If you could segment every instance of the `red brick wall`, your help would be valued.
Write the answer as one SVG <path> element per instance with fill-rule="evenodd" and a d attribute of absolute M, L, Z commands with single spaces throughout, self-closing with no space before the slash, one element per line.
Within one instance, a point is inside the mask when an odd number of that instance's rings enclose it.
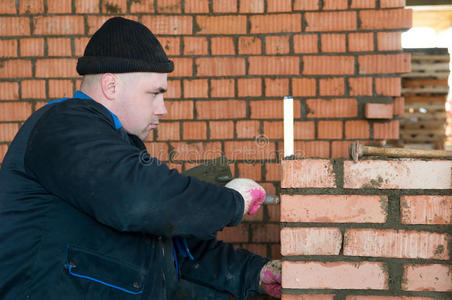
<path fill-rule="evenodd" d="M 225 151 L 235 175 L 252 178 L 263 184 L 269 193 L 279 193 L 282 140 L 282 96 L 292 94 L 295 99 L 295 149 L 298 156 L 332 158 L 347 156 L 348 143 L 357 139 L 367 142 L 398 137 L 398 122 L 395 117 L 403 110 L 403 100 L 400 96 L 400 73 L 410 70 L 409 56 L 401 52 L 400 33 L 411 26 L 411 11 L 403 8 L 405 1 L 393 0 L 92 0 L 2 0 L 0 6 L 0 161 L 22 122 L 34 111 L 50 100 L 72 95 L 81 82 L 75 71 L 77 57 L 81 55 L 90 35 L 111 15 L 125 16 L 142 22 L 158 35 L 168 54 L 175 61 L 176 69 L 169 77 L 167 100 L 169 115 L 148 141 L 149 151 L 172 167 L 183 170 L 206 158 L 212 158 Z M 249 218 L 237 229 L 227 229 L 220 237 L 267 256 L 279 257 L 279 206 L 267 206 L 255 216 Z M 374 102 L 387 106 L 365 105 Z"/>
<path fill-rule="evenodd" d="M 282 161 L 281 221 L 284 227 L 281 231 L 281 252 L 284 257 L 283 276 L 284 300 L 319 299 L 375 300 L 392 299 L 448 299 L 452 290 L 452 279 L 450 261 L 452 253 L 451 234 L 452 230 L 452 160 L 362 160 L 357 163 L 347 160 L 302 159 Z M 320 296 L 308 295 L 312 293 L 324 295 Z"/>

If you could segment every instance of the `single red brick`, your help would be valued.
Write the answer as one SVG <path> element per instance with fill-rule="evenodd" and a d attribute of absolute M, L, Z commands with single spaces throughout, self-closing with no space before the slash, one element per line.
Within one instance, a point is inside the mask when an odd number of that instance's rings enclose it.
<path fill-rule="evenodd" d="M 158 136 L 157 140 L 160 141 L 175 140 L 179 140 L 180 138 L 180 122 L 175 122 L 161 121 L 157 129 L 157 136 Z"/>
<path fill-rule="evenodd" d="M 213 0 L 213 12 L 218 13 L 232 13 L 237 12 L 237 0 Z"/>
<path fill-rule="evenodd" d="M 0 14 L 17 14 L 16 3 L 15 5 L 16 1 L 14 0 L 4 0 L 0 2 Z M 2 158 L 1 156 L 0 158 Z"/>
<path fill-rule="evenodd" d="M 268 181 L 278 181 L 278 183 L 281 179 L 281 164 L 279 163 L 269 163 L 268 161 L 265 165 L 265 180 Z M 270 219 L 273 221 L 279 222 L 279 217 L 278 215 L 278 219 L 272 218 Z"/>
<path fill-rule="evenodd" d="M 171 120 L 189 119 L 193 119 L 193 101 L 181 101 L 177 100 L 179 101 L 167 101 L 165 102 L 168 112 L 168 116 L 165 118 Z"/>
<path fill-rule="evenodd" d="M 267 250 L 267 245 L 263 244 L 242 244 L 241 248 L 245 249 L 251 252 L 261 256 L 268 257 Z"/>
<path fill-rule="evenodd" d="M 218 139 L 222 140 L 227 139 L 232 139 L 234 136 L 234 125 L 232 121 L 210 121 L 209 123 L 210 135 L 210 139 Z"/>
<path fill-rule="evenodd" d="M 385 9 L 383 10 L 363 10 L 359 11 L 360 29 L 364 30 L 387 29 L 404 29 L 412 27 L 412 9 Z"/>
<path fill-rule="evenodd" d="M 431 291 L 440 292 L 438 291 L 451 292 L 452 290 L 452 273 L 450 270 L 450 265 L 436 264 L 408 264 L 404 266 L 404 272 L 402 280 L 402 290 L 413 291 Z"/>
<path fill-rule="evenodd" d="M 48 56 L 72 56 L 71 41 L 69 38 L 48 38 L 47 40 Z"/>
<path fill-rule="evenodd" d="M 267 36 L 266 38 L 265 36 L 266 53 L 269 54 L 288 54 L 290 50 L 289 40 L 289 36 Z"/>
<path fill-rule="evenodd" d="M 88 44 L 89 38 L 87 37 L 83 37 L 79 38 L 74 38 L 74 48 L 75 52 L 74 55 L 78 57 L 83 55 L 85 49 L 87 44 Z"/>
<path fill-rule="evenodd" d="M 393 115 L 393 105 L 391 104 L 375 103 L 366 103 L 365 106 L 365 115 L 366 119 L 392 119 Z"/>
<path fill-rule="evenodd" d="M 21 36 L 30 35 L 30 21 L 28 17 L 0 17 L 0 36 L 4 37 L 9 36 Z"/>
<path fill-rule="evenodd" d="M 365 52 L 374 51 L 374 34 L 372 33 L 349 33 L 348 38 L 348 50 L 351 52 Z"/>
<path fill-rule="evenodd" d="M 13 140 L 19 129 L 19 125 L 16 123 L 0 123 L 0 142 L 10 142 Z"/>
<path fill-rule="evenodd" d="M 330 143 L 327 141 L 295 141 L 295 147 L 294 151 L 295 157 L 300 158 L 330 158 Z M 283 143 L 281 143 L 281 147 L 278 149 L 283 149 Z"/>
<path fill-rule="evenodd" d="M 210 82 L 210 87 L 211 97 L 234 97 L 235 93 L 235 83 L 233 79 L 211 79 Z"/>
<path fill-rule="evenodd" d="M 49 97 L 51 98 L 55 98 L 72 97 L 74 93 L 74 89 L 72 80 L 49 80 Z"/>
<path fill-rule="evenodd" d="M 241 54 L 261 54 L 262 52 L 262 43 L 260 38 L 259 37 L 251 36 L 240 36 L 238 42 L 238 53 Z"/>
<path fill-rule="evenodd" d="M 181 96 L 181 84 L 180 80 L 168 80 L 167 85 L 167 93 L 165 94 L 165 98 L 168 99 L 180 98 Z"/>
<path fill-rule="evenodd" d="M 323 10 L 346 10 L 348 7 L 348 0 L 324 0 L 323 5 Z"/>
<path fill-rule="evenodd" d="M 406 0 L 380 0 L 380 8 L 393 8 L 404 7 L 406 3 Z"/>
<path fill-rule="evenodd" d="M 17 57 L 18 55 L 18 43 L 16 39 L 7 39 L 5 40 L 0 40 L 0 57 Z"/>
<path fill-rule="evenodd" d="M 446 260 L 450 257 L 445 250 L 447 247 L 447 235 L 438 233 L 398 230 L 387 229 L 383 230 L 371 229 L 347 229 L 344 235 L 344 255 L 349 256 L 380 257 L 413 258 L 434 259 Z M 438 251 L 438 249 L 443 249 L 443 251 Z"/>
<path fill-rule="evenodd" d="M 248 242 L 249 240 L 249 225 L 247 224 L 239 224 L 238 226 L 232 227 L 225 227 L 222 231 L 218 232 L 217 237 L 218 240 L 229 243 L 236 242 Z"/>
<path fill-rule="evenodd" d="M 38 59 L 36 62 L 36 77 L 42 77 L 46 78 L 57 77 L 78 77 L 76 70 L 77 59 L 67 58 L 59 58 L 57 59 Z"/>
<path fill-rule="evenodd" d="M 267 12 L 271 13 L 274 12 L 288 12 L 292 11 L 292 0 L 267 0 Z"/>
<path fill-rule="evenodd" d="M 208 45 L 207 38 L 203 37 L 193 37 L 189 36 L 191 37 L 184 37 L 184 44 L 183 49 L 184 55 L 206 55 L 208 52 Z"/>
<path fill-rule="evenodd" d="M 311 12 L 305 13 L 305 17 L 307 24 L 306 31 L 310 32 L 335 31 L 352 31 L 357 29 L 357 20 L 355 11 L 346 11 L 342 12 Z"/>
<path fill-rule="evenodd" d="M 237 165 L 239 173 L 238 174 L 239 177 L 253 179 L 251 180 L 259 181 L 262 179 L 261 164 L 259 163 L 238 163 Z M 261 212 L 264 209 L 260 209 Z"/>
<path fill-rule="evenodd" d="M 345 52 L 346 50 L 346 38 L 345 34 L 321 34 L 321 51 L 324 52 Z"/>
<path fill-rule="evenodd" d="M 437 224 L 441 225 L 452 224 L 452 196 L 422 195 L 417 196 L 401 196 L 400 206 L 401 214 L 401 223 L 404 224 L 429 224 L 427 225 Z"/>
<path fill-rule="evenodd" d="M 355 60 L 353 56 L 303 56 L 303 75 L 340 75 L 355 74 Z"/>
<path fill-rule="evenodd" d="M 42 0 L 22 0 L 20 1 L 19 2 L 19 13 L 28 15 L 33 14 L 39 14 L 44 12 L 44 1 Z"/>
<path fill-rule="evenodd" d="M 264 0 L 240 0 L 239 3 L 239 12 L 242 13 L 264 13 L 265 5 L 265 4 Z"/>
<path fill-rule="evenodd" d="M 71 14 L 72 12 L 72 1 L 70 0 L 47 0 L 47 13 L 50 14 Z"/>
<path fill-rule="evenodd" d="M 316 81 L 315 79 L 303 78 L 292 78 L 292 92 L 293 96 L 316 96 Z"/>
<path fill-rule="evenodd" d="M 148 153 L 149 151 L 150 156 L 158 159 L 161 161 L 168 161 L 168 147 L 167 143 L 163 143 L 153 142 L 151 143 L 145 143 Z"/>
<path fill-rule="evenodd" d="M 200 101 L 196 102 L 197 119 L 229 119 L 246 118 L 246 101 L 238 100 L 222 100 L 220 101 Z"/>
<path fill-rule="evenodd" d="M 349 121 L 345 121 L 345 138 L 348 139 L 369 139 L 370 137 L 370 127 L 369 122 L 361 120 L 351 120 Z"/>
<path fill-rule="evenodd" d="M 125 13 L 127 9 L 127 0 L 110 0 L 106 1 L 102 1 L 102 12 L 105 14 L 114 14 Z"/>
<path fill-rule="evenodd" d="M 157 0 L 157 12 L 160 13 L 175 13 L 175 14 L 183 12 L 182 11 L 182 5 L 181 0 Z"/>
<path fill-rule="evenodd" d="M 155 0 L 142 0 L 140 1 L 132 1 L 130 5 L 130 12 L 133 13 L 153 13 L 155 12 L 154 5 Z"/>
<path fill-rule="evenodd" d="M 344 82 L 344 78 L 342 78 L 338 77 L 338 78 L 319 79 L 320 96 L 340 96 L 344 95 L 344 90 L 345 86 Z"/>
<path fill-rule="evenodd" d="M 285 56 L 251 56 L 248 58 L 249 66 L 248 74 L 253 75 L 298 75 L 300 71 L 299 68 L 299 57 Z"/>
<path fill-rule="evenodd" d="M 402 45 L 401 32 L 378 32 L 377 35 L 377 47 L 379 51 L 397 51 L 402 50 Z"/>
<path fill-rule="evenodd" d="M 370 77 L 358 77 L 356 78 L 349 78 L 348 80 L 349 88 L 349 92 L 351 96 L 371 96 L 373 95 L 372 86 L 372 78 Z"/>
<path fill-rule="evenodd" d="M 283 119 L 283 105 L 282 100 L 259 100 L 255 101 L 249 101 L 250 109 L 250 119 Z M 294 118 L 301 118 L 301 105 L 300 101 L 294 100 Z"/>
<path fill-rule="evenodd" d="M 261 144 L 254 141 L 229 141 L 224 143 L 224 150 L 226 156 L 230 160 L 245 160 L 249 162 L 254 162 L 258 160 L 271 159 L 275 159 L 276 157 L 275 144 L 271 142 Z"/>
<path fill-rule="evenodd" d="M 308 10 L 319 10 L 319 1 L 315 0 L 294 0 L 293 6 L 294 8 L 294 10 L 299 10 L 303 11 Z"/>
<path fill-rule="evenodd" d="M 393 100 L 393 114 L 397 116 L 402 115 L 404 114 L 405 102 L 405 98 L 403 97 L 395 97 Z"/>
<path fill-rule="evenodd" d="M 342 234 L 339 228 L 311 228 L 283 228 L 281 231 L 281 252 L 283 256 L 306 255 L 339 255 L 342 242 Z"/>
<path fill-rule="evenodd" d="M 400 96 L 401 94 L 401 78 L 399 77 L 383 77 L 381 78 L 375 78 L 375 90 L 377 95 L 390 96 Z"/>
<path fill-rule="evenodd" d="M 209 1 L 207 0 L 185 0 L 184 3 L 184 9 L 185 13 L 191 14 L 202 13 L 209 13 Z"/>
<path fill-rule="evenodd" d="M 356 163 L 351 161 L 344 161 L 344 188 L 367 188 L 390 189 L 449 189 L 452 187 L 451 174 L 452 161 L 442 161 L 436 160 L 428 161 L 414 160 L 410 161 L 406 160 L 402 161 L 391 160 L 387 161 L 367 160 Z"/>
<path fill-rule="evenodd" d="M 318 121 L 318 136 L 317 134 L 318 139 L 342 139 L 343 135 L 343 125 L 342 121 Z"/>
<path fill-rule="evenodd" d="M 170 145 L 174 150 L 170 153 L 172 160 L 178 161 L 178 160 L 194 162 L 197 165 L 204 163 L 207 160 L 211 160 L 218 157 L 222 155 L 221 142 L 171 142 Z"/>
<path fill-rule="evenodd" d="M 44 39 L 42 38 L 27 38 L 23 39 L 20 39 L 20 56 L 44 56 Z"/>
<path fill-rule="evenodd" d="M 241 139 L 246 138 L 251 138 L 256 139 L 259 135 L 259 128 L 260 126 L 259 121 L 255 121 L 248 120 L 244 121 L 237 121 L 236 126 L 236 134 L 237 138 Z"/>
<path fill-rule="evenodd" d="M 159 35 L 188 35 L 193 34 L 193 19 L 191 16 L 169 15 L 142 15 L 142 23 L 146 26 L 151 29 L 154 34 Z"/>
<path fill-rule="evenodd" d="M 31 62 L 30 60 L 16 59 L 7 59 L 9 60 L 2 61 L 0 64 L 0 78 L 12 78 L 16 79 L 19 78 L 28 78 L 32 77 L 32 67 Z"/>
<path fill-rule="evenodd" d="M 318 38 L 317 34 L 302 34 L 300 35 L 294 35 L 293 37 L 293 41 L 294 53 L 315 53 L 319 52 Z"/>
<path fill-rule="evenodd" d="M 272 33 L 293 32 L 297 33 L 302 31 L 302 23 L 301 14 L 274 14 L 256 15 L 250 16 L 250 21 L 251 25 L 250 32 L 251 34 Z"/>
<path fill-rule="evenodd" d="M 201 122 L 195 121 L 197 122 L 183 122 L 182 133 L 183 131 L 183 139 L 186 140 L 205 140 L 207 137 L 207 126 L 206 122 Z"/>
<path fill-rule="evenodd" d="M 350 153 L 349 148 L 352 143 L 351 141 L 333 141 L 331 146 L 332 150 L 331 158 L 348 158 L 350 157 Z"/>
<path fill-rule="evenodd" d="M 283 122 L 281 121 L 264 121 L 264 135 L 270 139 L 283 139 Z M 294 132 L 296 132 L 295 129 Z"/>
<path fill-rule="evenodd" d="M 359 74 L 380 74 L 405 73 L 411 71 L 411 63 L 410 54 L 404 53 L 402 54 L 374 55 L 364 55 L 358 57 L 359 69 Z"/>
<path fill-rule="evenodd" d="M 246 16 L 242 15 L 228 15 L 226 16 L 196 16 L 196 22 L 199 28 L 196 34 L 213 34 L 217 35 L 222 34 L 227 34 L 231 35 L 238 34 L 247 34 L 247 20 Z"/>
<path fill-rule="evenodd" d="M 341 98 L 339 99 L 332 99 L 328 100 L 320 99 L 309 99 L 306 101 L 307 109 L 307 118 L 343 118 L 356 117 L 358 113 L 358 104 L 356 99 L 352 98 Z"/>
<path fill-rule="evenodd" d="M 383 263 L 377 262 L 371 262 L 361 261 L 359 264 L 355 262 L 325 262 L 295 261 L 282 261 L 282 288 L 313 289 L 365 289 L 384 290 L 388 289 L 388 275 Z"/>
<path fill-rule="evenodd" d="M 281 195 L 281 222 L 288 222 L 319 223 L 385 223 L 388 212 L 388 200 L 387 196 L 368 195 Z"/>
<path fill-rule="evenodd" d="M 316 188 L 336 188 L 336 181 L 332 163 L 328 160 L 320 159 L 304 159 L 302 160 L 285 160 L 281 161 L 282 171 L 281 188 L 307 188 L 311 187 Z"/>
<path fill-rule="evenodd" d="M 16 82 L 0 82 L 0 99 L 3 100 L 15 100 L 19 99 L 19 84 Z"/>
<path fill-rule="evenodd" d="M 285 78 L 283 79 L 277 79 L 265 78 L 265 96 L 269 97 L 276 96 L 281 96 L 288 95 L 289 93 L 289 79 Z"/>
<path fill-rule="evenodd" d="M 19 102 L 0 102 L 0 121 L 10 122 L 11 121 L 23 121 L 27 119 L 31 114 L 32 110 L 31 103 Z"/>
<path fill-rule="evenodd" d="M 183 81 L 184 94 L 184 98 L 207 98 L 208 94 L 208 83 L 207 79 L 195 79 L 191 80 L 187 79 Z"/>
<path fill-rule="evenodd" d="M 84 34 L 84 23 L 83 16 L 38 16 L 33 18 L 34 26 L 33 34 L 38 35 L 71 35 Z"/>
<path fill-rule="evenodd" d="M 375 8 L 376 6 L 375 0 L 352 0 L 351 3 L 350 8 L 354 9 L 359 8 Z"/>
<path fill-rule="evenodd" d="M 399 139 L 399 123 L 398 119 L 393 121 L 385 122 L 373 122 L 374 138 L 377 139 Z"/>
<path fill-rule="evenodd" d="M 240 78 L 237 80 L 238 92 L 238 96 L 240 97 L 261 96 L 262 94 L 262 82 L 261 78 Z"/>
<path fill-rule="evenodd" d="M 100 0 L 75 0 L 75 12 L 78 14 L 82 14 L 99 13 L 99 6 Z M 136 5 L 138 4 L 134 2 L 131 7 L 137 6 Z M 131 9 L 132 13 L 136 11 L 132 11 L 132 8 Z M 60 0 L 54 0 L 56 2 Z"/>
<path fill-rule="evenodd" d="M 235 53 L 235 46 L 232 37 L 212 37 L 211 40 L 211 51 L 212 55 L 234 55 Z"/>
<path fill-rule="evenodd" d="M 21 85 L 22 89 L 22 93 L 21 98 L 24 99 L 42 99 L 46 98 L 46 85 L 45 80 L 22 80 Z"/>
<path fill-rule="evenodd" d="M 252 234 L 251 235 L 251 241 L 254 242 L 279 242 L 280 240 L 280 225 L 278 224 L 252 224 L 251 226 L 250 224 Z"/>
<path fill-rule="evenodd" d="M 159 40 L 167 55 L 171 56 L 174 55 L 180 55 L 180 37 L 159 37 Z"/>
<path fill-rule="evenodd" d="M 193 76 L 193 60 L 192 58 L 182 57 L 174 57 L 170 59 L 174 61 L 175 69 L 172 73 L 168 74 L 168 77 L 189 77 Z"/>
<path fill-rule="evenodd" d="M 207 58 L 196 58 L 197 76 L 228 76 L 245 75 L 245 62 L 244 58 L 234 57 L 211 57 Z"/>

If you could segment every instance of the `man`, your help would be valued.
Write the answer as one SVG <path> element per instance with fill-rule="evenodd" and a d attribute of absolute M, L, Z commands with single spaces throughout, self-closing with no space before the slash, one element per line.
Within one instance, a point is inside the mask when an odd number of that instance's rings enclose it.
<path fill-rule="evenodd" d="M 0 172 L 0 299 L 219 299 L 229 292 L 240 300 L 263 291 L 275 296 L 280 294 L 280 264 L 215 240 L 216 233 L 224 227 L 238 225 L 244 214 L 256 212 L 266 195 L 261 186 L 249 179 L 233 179 L 225 188 L 184 176 L 149 156 L 142 141 L 167 113 L 162 95 L 167 90 L 167 75 L 174 68 L 155 36 L 144 25 L 122 18 L 111 18 L 93 35 L 77 65 L 77 72 L 85 77 L 80 90 L 71 98 L 51 102 L 30 117 L 18 132 L 5 157 Z"/>

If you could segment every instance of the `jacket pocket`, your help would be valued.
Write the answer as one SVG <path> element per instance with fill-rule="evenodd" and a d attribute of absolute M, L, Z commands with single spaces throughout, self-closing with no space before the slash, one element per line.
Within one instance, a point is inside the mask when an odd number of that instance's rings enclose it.
<path fill-rule="evenodd" d="M 67 246 L 66 262 L 65 267 L 67 271 L 71 276 L 85 280 L 88 280 L 107 287 L 132 295 L 138 295 L 143 293 L 144 285 L 143 287 L 144 277 L 142 272 L 132 266 L 124 264 L 115 260 L 90 251 L 70 246 Z"/>

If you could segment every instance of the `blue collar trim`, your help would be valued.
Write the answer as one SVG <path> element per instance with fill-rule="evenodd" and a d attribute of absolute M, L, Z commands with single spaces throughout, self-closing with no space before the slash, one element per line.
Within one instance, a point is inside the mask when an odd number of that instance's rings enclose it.
<path fill-rule="evenodd" d="M 93 99 L 84 93 L 78 90 L 75 93 L 71 98 L 68 97 L 57 100 L 52 101 L 47 103 L 46 105 L 49 105 L 62 102 L 69 99 L 75 99 L 73 98 L 80 99 L 84 99 L 91 100 L 95 101 Z M 117 116 L 104 106 L 109 112 L 113 118 L 115 129 L 118 130 L 122 127 L 122 125 Z"/>

